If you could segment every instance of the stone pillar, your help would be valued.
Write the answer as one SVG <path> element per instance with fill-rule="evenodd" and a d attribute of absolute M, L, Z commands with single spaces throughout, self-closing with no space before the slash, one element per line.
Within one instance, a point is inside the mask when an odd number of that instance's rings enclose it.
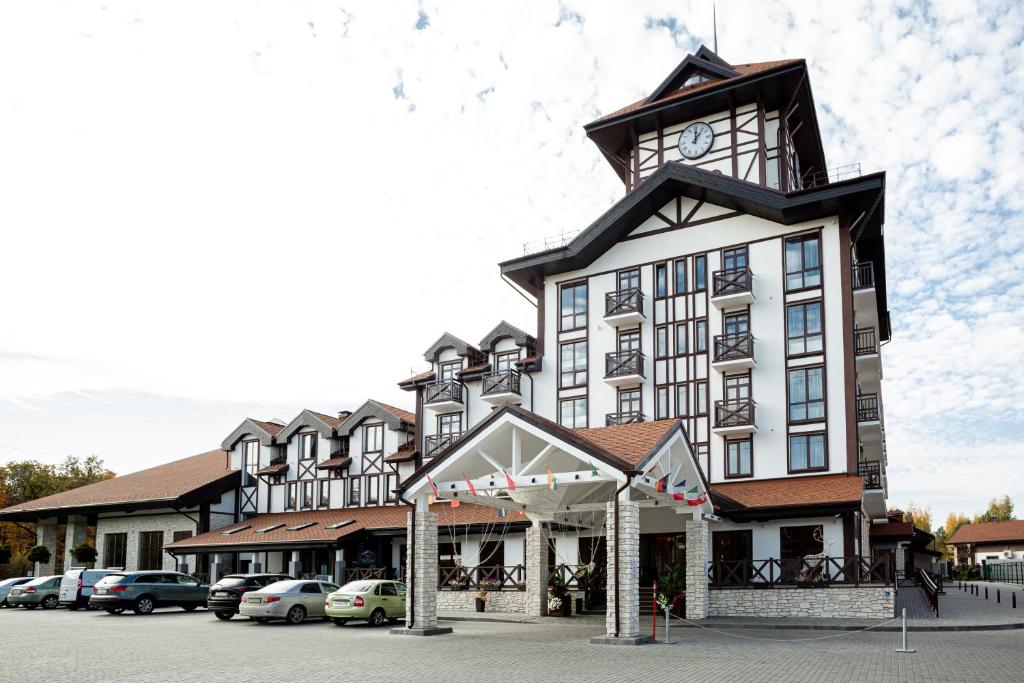
<path fill-rule="evenodd" d="M 64 569 L 66 570 L 78 564 L 72 556 L 71 551 L 74 547 L 86 542 L 87 538 L 87 521 L 86 517 L 79 515 L 70 515 L 67 520 L 66 525 L 65 544 L 64 542 L 65 552 Z"/>
<path fill-rule="evenodd" d="M 708 616 L 709 608 L 709 594 L 707 573 L 708 562 L 710 557 L 710 535 L 708 522 L 701 518 L 688 520 L 685 525 L 686 537 L 686 619 L 703 619 Z"/>
<path fill-rule="evenodd" d="M 906 567 L 906 542 L 900 542 L 896 544 L 895 552 L 895 568 L 897 580 L 894 585 L 899 586 L 899 580 L 906 578 L 904 574 Z"/>
<path fill-rule="evenodd" d="M 212 559 L 210 565 L 210 584 L 212 585 L 218 582 L 221 574 L 221 570 L 220 555 L 216 553 L 212 555 Z"/>
<path fill-rule="evenodd" d="M 548 561 L 548 551 L 550 539 L 550 531 L 542 526 L 540 522 L 535 521 L 533 526 L 527 529 L 526 536 L 526 554 L 525 558 L 526 574 L 526 615 L 538 617 L 547 615 L 547 603 L 549 572 Z"/>
<path fill-rule="evenodd" d="M 409 585 L 406 601 L 406 627 L 394 629 L 390 633 L 400 635 L 435 635 L 452 632 L 451 627 L 437 627 L 438 582 L 439 578 L 438 557 L 438 514 L 429 511 L 424 500 L 418 507 L 415 513 L 409 512 L 407 520 L 407 538 L 410 539 L 408 557 L 412 575 L 408 581 Z"/>
<path fill-rule="evenodd" d="M 345 580 L 345 571 L 346 565 L 343 549 L 335 549 L 334 570 L 334 582 L 340 586 L 344 584 Z"/>
<path fill-rule="evenodd" d="M 872 554 L 870 546 L 870 539 L 871 519 L 865 512 L 861 511 L 859 515 L 861 526 L 860 556 L 871 559 Z"/>
<path fill-rule="evenodd" d="M 607 586 L 606 637 L 592 638 L 593 643 L 606 643 L 619 642 L 638 643 L 644 640 L 640 635 L 639 606 L 639 505 L 624 500 L 618 504 L 618 533 L 616 533 L 615 512 L 615 502 L 608 503 L 606 520 L 607 530 Z M 615 585 L 616 555 L 618 555 L 618 592 Z M 618 609 L 618 633 L 616 638 L 616 609 Z"/>
<path fill-rule="evenodd" d="M 37 524 L 36 530 L 37 536 L 36 545 L 45 546 L 50 552 L 50 560 L 46 563 L 35 563 L 34 568 L 34 575 L 38 577 L 50 575 L 54 574 L 57 549 L 57 520 L 55 519 L 40 520 Z"/>

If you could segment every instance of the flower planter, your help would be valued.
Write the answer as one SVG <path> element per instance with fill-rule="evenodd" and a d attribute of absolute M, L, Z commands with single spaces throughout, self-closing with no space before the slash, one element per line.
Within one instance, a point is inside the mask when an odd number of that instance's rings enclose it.
<path fill-rule="evenodd" d="M 481 613 L 485 612 L 486 600 L 479 598 L 475 598 L 475 602 L 476 612 Z"/>

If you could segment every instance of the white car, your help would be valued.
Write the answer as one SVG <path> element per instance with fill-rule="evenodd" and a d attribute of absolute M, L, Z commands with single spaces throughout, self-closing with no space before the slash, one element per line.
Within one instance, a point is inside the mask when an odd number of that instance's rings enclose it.
<path fill-rule="evenodd" d="M 331 583 L 309 580 L 287 580 L 273 583 L 259 590 L 245 593 L 239 606 L 239 614 L 261 623 L 273 620 L 281 619 L 290 624 L 302 623 L 306 618 L 325 618 L 325 603 L 328 595 L 340 588 Z"/>
<path fill-rule="evenodd" d="M 35 577 L 17 577 L 0 581 L 0 606 L 6 608 L 11 606 L 7 602 L 7 598 L 12 588 L 29 582 Z"/>
<path fill-rule="evenodd" d="M 60 604 L 72 610 L 88 606 L 89 598 L 92 594 L 94 585 L 107 575 L 114 573 L 119 570 L 109 569 L 87 569 L 83 567 L 76 567 L 65 572 L 60 582 L 59 595 Z"/>

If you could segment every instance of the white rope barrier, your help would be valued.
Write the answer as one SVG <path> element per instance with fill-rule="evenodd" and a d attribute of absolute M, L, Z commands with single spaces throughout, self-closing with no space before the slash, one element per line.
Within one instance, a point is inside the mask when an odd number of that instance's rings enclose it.
<path fill-rule="evenodd" d="M 695 627 L 705 630 L 740 639 L 771 642 L 801 642 L 818 641 L 843 637 L 868 631 L 893 622 L 901 620 L 899 616 L 891 619 L 859 629 L 832 634 L 825 636 L 821 636 L 809 638 L 794 638 L 790 639 L 774 638 L 767 638 L 730 633 L 717 628 L 709 627 L 669 613 L 672 620 L 683 622 Z"/>

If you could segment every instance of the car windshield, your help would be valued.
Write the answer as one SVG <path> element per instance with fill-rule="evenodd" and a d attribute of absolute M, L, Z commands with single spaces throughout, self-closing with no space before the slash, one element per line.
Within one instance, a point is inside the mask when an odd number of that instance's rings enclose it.
<path fill-rule="evenodd" d="M 96 586 L 107 586 L 116 584 L 127 578 L 125 574 L 111 574 L 104 577 L 99 581 L 97 582 Z"/>
<path fill-rule="evenodd" d="M 282 593 L 294 590 L 308 582 L 296 580 L 286 580 L 272 583 L 260 590 L 260 592 L 267 593 Z"/>
<path fill-rule="evenodd" d="M 370 591 L 376 584 L 371 581 L 357 581 L 346 584 L 339 589 L 340 592 L 351 593 L 365 593 Z"/>
<path fill-rule="evenodd" d="M 215 585 L 216 588 L 232 588 L 245 585 L 246 579 L 242 577 L 225 577 L 217 582 Z"/>

